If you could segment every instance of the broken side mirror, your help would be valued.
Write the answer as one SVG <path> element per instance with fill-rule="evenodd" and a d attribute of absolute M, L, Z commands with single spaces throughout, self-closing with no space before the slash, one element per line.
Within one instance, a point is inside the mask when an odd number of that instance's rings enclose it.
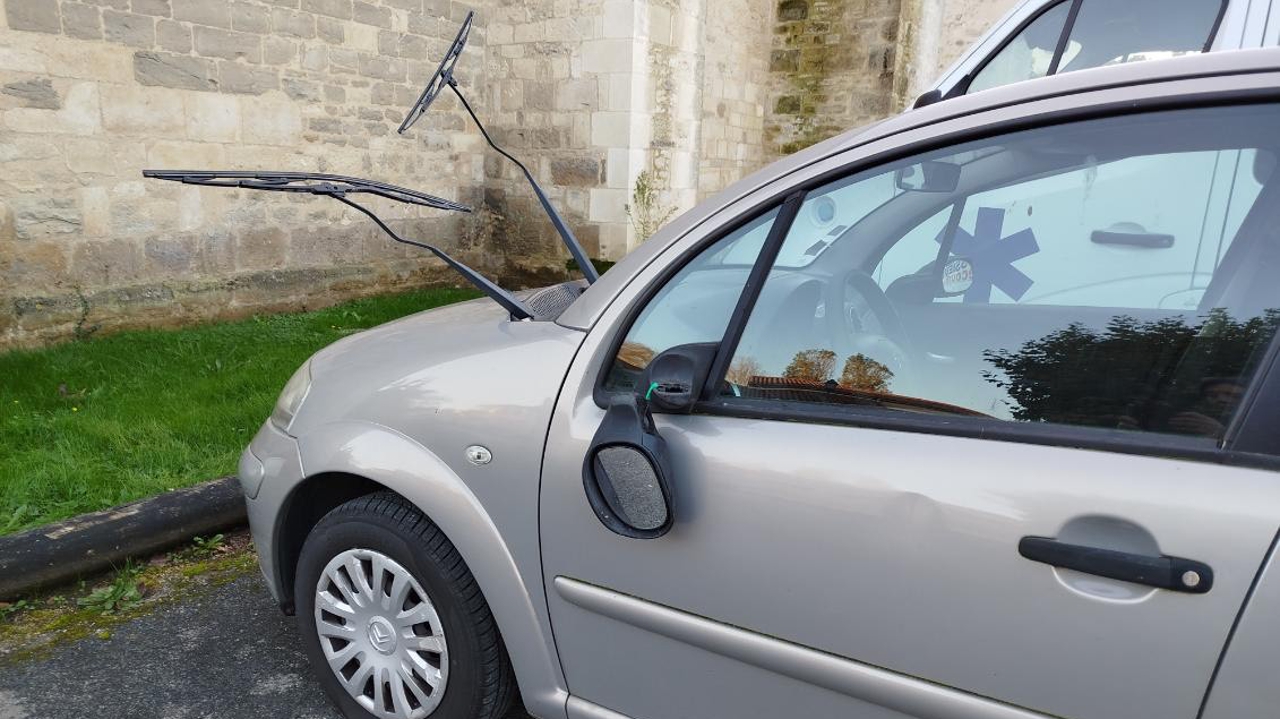
<path fill-rule="evenodd" d="M 640 539 L 653 539 L 665 535 L 672 526 L 671 495 L 668 481 L 669 463 L 665 441 L 656 430 L 646 401 L 634 395 L 621 395 L 613 399 L 591 445 L 584 468 L 584 487 L 588 501 L 600 521 L 611 531 L 625 537 Z"/>
<path fill-rule="evenodd" d="M 714 344 L 695 344 L 673 348 L 654 358 L 645 369 L 635 393 L 614 396 L 588 450 L 583 469 L 585 491 L 589 503 L 600 521 L 610 530 L 624 537 L 643 539 L 654 539 L 665 535 L 673 526 L 672 497 L 669 480 L 671 469 L 666 443 L 657 430 L 651 412 L 690 413 L 701 394 L 718 346 Z"/>
<path fill-rule="evenodd" d="M 944 95 L 940 89 L 934 89 L 919 96 L 913 105 L 913 109 L 920 109 L 938 103 L 944 99 Z"/>
<path fill-rule="evenodd" d="M 900 168 L 895 172 L 895 182 L 898 189 L 910 192 L 943 193 L 954 193 L 959 184 L 962 169 L 960 165 L 948 162 L 936 161 L 925 161 Z"/>

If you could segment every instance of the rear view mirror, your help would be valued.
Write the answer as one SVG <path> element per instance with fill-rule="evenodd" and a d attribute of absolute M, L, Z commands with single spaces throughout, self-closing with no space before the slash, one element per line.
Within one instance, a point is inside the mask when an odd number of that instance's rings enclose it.
<path fill-rule="evenodd" d="M 665 442 L 657 432 L 645 400 L 632 394 L 615 397 L 609 407 L 587 454 L 584 469 L 584 488 L 589 504 L 605 527 L 621 536 L 639 539 L 654 539 L 664 535 L 672 528 L 671 495 L 667 479 L 668 462 Z"/>
<path fill-rule="evenodd" d="M 637 532 L 651 532 L 666 526 L 671 519 L 660 473 L 646 454 L 637 447 L 625 445 L 600 447 L 594 454 L 594 467 L 598 486 L 609 509 L 624 525 Z"/>
<path fill-rule="evenodd" d="M 677 346 L 661 353 L 650 362 L 643 373 L 637 390 L 643 393 L 643 399 L 651 404 L 654 411 L 670 414 L 687 414 L 691 412 L 702 392 L 709 371 L 718 349 L 718 343 L 698 343 Z"/>
<path fill-rule="evenodd" d="M 718 348 L 716 342 L 682 345 L 666 350 L 650 361 L 641 375 L 635 393 L 614 397 L 588 450 L 583 469 L 585 490 L 588 501 L 600 521 L 613 532 L 629 538 L 652 539 L 666 535 L 673 523 L 669 482 L 670 468 L 666 444 L 656 429 L 651 410 L 673 414 L 689 414 L 701 395 Z"/>
<path fill-rule="evenodd" d="M 913 109 L 920 109 L 937 103 L 944 99 L 943 92 L 939 89 L 934 89 L 919 96 L 913 106 Z"/>
<path fill-rule="evenodd" d="M 952 193 L 958 188 L 962 166 L 953 163 L 938 161 L 926 161 L 899 168 L 894 175 L 897 188 L 909 192 Z"/>

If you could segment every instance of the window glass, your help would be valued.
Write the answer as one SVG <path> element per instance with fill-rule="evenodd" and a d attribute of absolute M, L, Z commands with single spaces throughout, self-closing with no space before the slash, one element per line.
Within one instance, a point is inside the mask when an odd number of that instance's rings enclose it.
<path fill-rule="evenodd" d="M 969 86 L 968 92 L 975 92 L 1045 76 L 1049 72 L 1055 52 L 1070 12 L 1071 2 L 1061 2 L 1038 17 L 993 57 L 975 76 Z"/>
<path fill-rule="evenodd" d="M 833 195 L 881 197 L 884 182 L 903 167 L 932 165 L 934 175 L 954 181 L 897 192 L 858 219 L 807 266 L 773 268 L 745 330 L 725 382 L 725 397 L 855 407 L 864 410 L 987 417 L 1010 422 L 1054 423 L 1181 435 L 1189 442 L 1218 443 L 1280 318 L 1280 183 L 1275 168 L 1280 139 L 1280 109 L 1252 106 L 1159 113 L 1055 126 L 973 143 L 839 181 L 808 194 L 800 215 Z M 815 243 L 815 228 L 798 223 L 788 230 L 782 254 Z"/>
<path fill-rule="evenodd" d="M 650 301 L 628 332 L 606 377 L 605 390 L 612 392 L 633 390 L 639 374 L 658 353 L 683 344 L 719 341 L 723 336 L 746 281 L 777 215 L 776 209 L 738 229 L 715 243 L 679 271 Z"/>
<path fill-rule="evenodd" d="M 1228 247 L 1235 232 L 1223 232 L 1233 218 L 1223 215 L 1223 204 L 1231 194 L 1237 228 L 1243 209 L 1252 206 L 1262 187 L 1252 177 L 1236 176 L 1230 171 L 1246 150 L 1173 153 L 1135 157 L 1086 167 L 974 195 L 968 199 L 952 248 L 952 255 L 968 259 L 979 269 L 975 286 L 964 296 L 964 302 L 1044 304 L 1154 309 L 1197 306 L 1215 267 L 1209 258 L 1216 258 Z"/>
<path fill-rule="evenodd" d="M 1084 0 L 1069 36 L 1069 49 L 1060 62 L 1059 72 L 1063 72 L 1151 59 L 1159 59 L 1203 52 L 1210 39 L 1223 7 L 1223 0 L 1123 0 Z"/>

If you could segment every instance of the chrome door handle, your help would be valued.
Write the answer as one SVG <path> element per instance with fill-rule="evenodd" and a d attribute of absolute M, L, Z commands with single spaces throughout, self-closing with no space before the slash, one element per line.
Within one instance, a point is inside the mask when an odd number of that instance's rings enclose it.
<path fill-rule="evenodd" d="M 1185 593 L 1206 594 L 1213 586 L 1213 570 L 1204 563 L 1184 558 L 1165 556 L 1155 557 L 1081 545 L 1067 544 L 1051 538 L 1027 536 L 1021 539 L 1018 547 L 1020 555 L 1032 561 L 1103 577 Z"/>

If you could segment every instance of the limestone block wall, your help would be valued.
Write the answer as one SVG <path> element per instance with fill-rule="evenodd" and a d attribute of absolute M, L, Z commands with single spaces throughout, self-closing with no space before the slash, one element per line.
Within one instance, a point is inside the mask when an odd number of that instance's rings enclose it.
<path fill-rule="evenodd" d="M 645 171 L 662 190 L 661 209 L 683 210 L 766 162 L 763 133 L 767 56 L 759 50 L 768 39 L 769 0 L 532 0 L 492 9 L 486 69 L 497 136 L 521 156 L 528 157 L 592 255 L 616 260 L 641 241 L 627 212 L 637 177 Z M 547 256 L 557 242 L 515 168 L 492 157 L 487 163 L 490 206 L 503 220 L 502 240 L 519 246 L 534 256 Z"/>
<path fill-rule="evenodd" d="M 775 157 L 789 154 L 844 131 L 884 117 L 892 111 L 892 95 L 898 35 L 902 9 L 900 0 L 782 0 L 776 3 L 769 66 L 769 116 L 764 135 L 770 155 Z"/>
<path fill-rule="evenodd" d="M 180 186 L 141 179 L 142 168 L 296 169 L 366 176 L 431 192 L 478 208 L 470 217 L 379 204 L 404 232 L 438 243 L 510 286 L 546 284 L 564 278 L 566 254 L 517 168 L 490 150 L 449 92 L 406 138 L 394 131 L 470 8 L 479 12 L 469 49 L 456 67 L 462 87 L 498 142 L 526 161 L 592 255 L 615 260 L 643 241 L 627 213 L 638 176 L 646 171 L 659 189 L 659 210 L 682 210 L 784 154 L 900 110 L 1015 0 L 471 0 L 470 4 L 448 0 L 0 0 L 0 347 L 68 338 L 92 329 L 172 323 L 318 305 L 362 294 L 460 279 L 420 252 L 388 243 L 363 217 L 329 200 Z"/>
<path fill-rule="evenodd" d="M 761 50 L 770 46 L 774 3 L 755 0 L 710 0 L 704 30 L 704 55 L 702 67 L 703 106 L 698 194 L 705 198 L 767 163 L 764 139 L 764 129 L 769 92 L 769 54 Z"/>
<path fill-rule="evenodd" d="M 899 110 L 909 107 L 919 95 L 928 90 L 937 78 L 973 43 L 1017 4 L 1019 0 L 901 0 L 902 5 L 900 26 L 899 49 L 895 74 L 894 108 Z"/>
<path fill-rule="evenodd" d="M 368 222 L 329 199 L 191 187 L 142 179 L 142 168 L 296 169 L 371 177 L 478 204 L 483 200 L 484 169 L 479 137 L 451 105 L 439 108 L 406 138 L 394 131 L 444 50 L 467 6 L 440 0 L 4 0 L 0 21 L 0 307 L 0 346 L 67 337 L 76 329 L 175 322 L 318 304 L 369 291 L 454 279 L 437 263 L 382 239 Z M 488 240 L 471 218 L 390 206 L 389 213 L 406 230 L 456 247 L 476 262 L 497 270 L 502 259 L 484 251 Z M 464 84 L 476 84 L 482 64 L 459 68 Z M 472 44 L 483 48 L 488 30 L 481 24 L 472 34 Z"/>

